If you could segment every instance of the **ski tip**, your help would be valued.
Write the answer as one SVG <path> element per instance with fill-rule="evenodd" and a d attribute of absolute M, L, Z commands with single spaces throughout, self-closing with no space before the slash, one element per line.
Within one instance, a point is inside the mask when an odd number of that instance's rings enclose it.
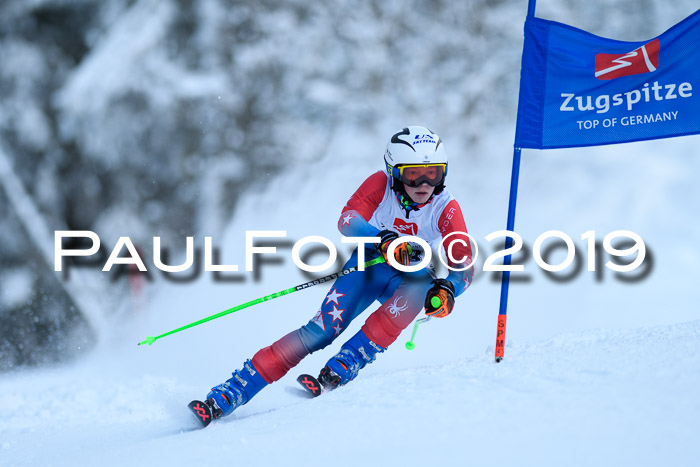
<path fill-rule="evenodd" d="M 202 428 L 206 427 L 212 422 L 213 416 L 210 406 L 204 402 L 197 400 L 193 400 L 188 404 L 188 408 Z"/>
<path fill-rule="evenodd" d="M 310 375 L 306 374 L 302 374 L 297 378 L 297 382 L 313 397 L 317 397 L 322 394 L 322 386 L 316 378 Z"/>
<path fill-rule="evenodd" d="M 139 343 L 138 342 L 139 347 L 141 345 L 148 344 L 149 346 L 153 344 L 156 340 L 156 337 L 150 336 L 149 335 L 146 339 Z"/>

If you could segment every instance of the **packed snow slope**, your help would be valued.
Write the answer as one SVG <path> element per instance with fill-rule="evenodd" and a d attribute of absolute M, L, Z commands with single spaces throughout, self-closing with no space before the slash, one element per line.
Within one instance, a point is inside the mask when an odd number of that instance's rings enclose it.
<path fill-rule="evenodd" d="M 509 348 L 509 357 L 497 366 L 490 355 L 446 356 L 441 364 L 366 373 L 347 386 L 316 399 L 305 399 L 290 374 L 239 411 L 201 431 L 189 431 L 194 427 L 181 403 L 203 389 L 194 372 L 176 377 L 166 366 L 154 368 L 136 347 L 126 354 L 91 358 L 71 367 L 16 376 L 1 382 L 0 465 L 242 465 L 246 466 L 330 464 L 339 466 L 374 465 L 580 465 L 697 466 L 700 403 L 695 390 L 700 383 L 700 320 L 691 322 L 630 330 L 600 330 L 562 335 L 550 340 Z M 419 343 L 414 353 L 430 351 Z M 126 357 L 133 365 L 123 366 Z"/>

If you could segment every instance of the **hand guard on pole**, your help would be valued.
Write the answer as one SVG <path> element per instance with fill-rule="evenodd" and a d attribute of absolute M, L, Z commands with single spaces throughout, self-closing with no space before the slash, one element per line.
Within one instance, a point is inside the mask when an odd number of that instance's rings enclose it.
<path fill-rule="evenodd" d="M 441 318 L 446 316 L 451 313 L 454 307 L 455 297 L 453 284 L 449 281 L 445 279 L 437 279 L 432 281 L 433 287 L 430 288 L 427 293 L 424 305 L 426 315 Z"/>
<path fill-rule="evenodd" d="M 399 234 L 390 230 L 382 230 L 376 235 L 382 239 L 377 245 L 377 247 L 381 252 L 387 264 L 390 264 L 388 260 L 388 247 L 390 243 L 399 237 Z M 408 242 L 402 242 L 394 250 L 394 258 L 396 262 L 404 266 L 408 266 L 410 263 L 411 254 L 412 252 Z"/>

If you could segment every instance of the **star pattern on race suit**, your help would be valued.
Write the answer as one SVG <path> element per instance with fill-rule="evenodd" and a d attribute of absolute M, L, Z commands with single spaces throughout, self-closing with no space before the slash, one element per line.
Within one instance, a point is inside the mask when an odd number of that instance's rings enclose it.
<path fill-rule="evenodd" d="M 351 214 L 349 214 L 341 219 L 343 219 L 343 225 L 349 225 L 350 221 L 350 220 L 354 218 Z"/>
<path fill-rule="evenodd" d="M 342 313 L 346 310 L 344 309 L 338 309 L 333 303 L 333 308 L 332 310 L 327 312 L 328 315 L 332 316 L 332 323 L 336 321 L 337 320 L 341 320 L 339 321 L 344 322 L 342 317 Z"/>
<path fill-rule="evenodd" d="M 338 293 L 335 287 L 329 293 L 326 298 L 326 300 L 324 304 L 328 304 L 329 302 L 333 302 L 337 305 L 339 306 L 339 298 L 345 296 L 345 294 Z"/>
<path fill-rule="evenodd" d="M 312 320 L 312 322 L 316 323 L 324 332 L 326 331 L 325 322 L 324 324 L 323 314 L 321 310 L 319 310 Z"/>
<path fill-rule="evenodd" d="M 338 325 L 332 327 L 335 331 L 335 336 L 338 336 L 342 330 L 342 326 L 341 328 L 340 323 L 336 324 Z"/>

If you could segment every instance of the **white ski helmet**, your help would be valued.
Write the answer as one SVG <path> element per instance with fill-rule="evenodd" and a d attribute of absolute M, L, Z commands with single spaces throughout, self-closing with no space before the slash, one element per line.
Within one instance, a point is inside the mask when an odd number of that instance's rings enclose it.
<path fill-rule="evenodd" d="M 442 169 L 438 173 L 439 179 L 429 181 L 429 184 L 436 187 L 435 195 L 443 190 L 448 164 L 446 150 L 439 136 L 427 128 L 420 126 L 409 126 L 393 135 L 387 145 L 384 158 L 388 174 L 392 182 L 392 187 L 397 191 L 402 191 L 406 180 L 402 180 L 404 166 L 430 166 L 434 165 Z"/>

